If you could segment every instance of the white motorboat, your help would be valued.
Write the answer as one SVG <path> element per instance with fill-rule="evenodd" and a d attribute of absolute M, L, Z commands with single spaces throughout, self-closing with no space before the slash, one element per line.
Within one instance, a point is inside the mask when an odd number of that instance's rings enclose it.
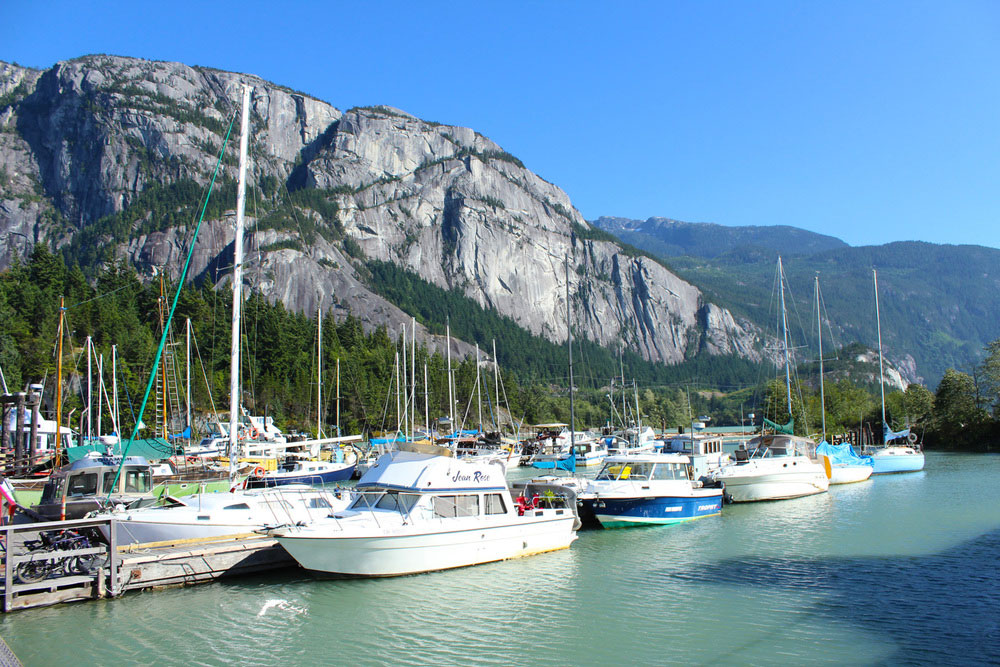
<path fill-rule="evenodd" d="M 662 453 L 669 453 L 682 454 L 688 456 L 691 462 L 694 478 L 698 479 L 707 476 L 714 471 L 731 462 L 731 456 L 724 451 L 724 442 L 722 436 L 715 435 L 688 433 L 681 433 L 662 440 L 659 449 Z"/>
<path fill-rule="evenodd" d="M 575 455 L 575 465 L 579 467 L 594 467 L 602 465 L 609 453 L 607 446 L 603 438 L 597 439 L 588 439 L 581 442 L 577 442 L 574 447 Z"/>
<path fill-rule="evenodd" d="M 147 543 L 214 538 L 246 534 L 279 526 L 318 519 L 347 506 L 351 500 L 351 493 L 346 490 L 319 490 L 304 485 L 267 489 L 194 494 L 180 498 L 171 498 L 168 505 L 112 512 L 105 516 L 114 519 L 117 544 Z"/>
<path fill-rule="evenodd" d="M 437 453 L 449 450 L 427 448 L 422 451 L 398 451 L 384 454 L 357 484 L 357 497 L 348 509 L 305 525 L 283 527 L 270 533 L 304 568 L 317 573 L 354 576 L 396 576 L 473 565 L 567 548 L 575 540 L 578 521 L 575 496 L 569 488 L 553 485 L 532 485 L 516 502 L 508 491 L 502 466 L 463 461 Z M 409 450 L 424 449 L 403 444 Z"/>
<path fill-rule="evenodd" d="M 710 475 L 711 480 L 725 484 L 725 496 L 733 502 L 743 502 L 790 499 L 824 492 L 828 490 L 830 479 L 824 466 L 808 456 L 816 445 L 807 438 L 781 434 L 754 437 L 748 444 L 746 449 L 738 449 L 734 454 L 735 461 L 717 470 Z"/>
<path fill-rule="evenodd" d="M 586 513 L 590 512 L 603 527 L 615 527 L 679 523 L 706 516 L 718 515 L 722 512 L 723 494 L 722 487 L 706 488 L 703 483 L 692 479 L 688 457 L 677 454 L 654 454 L 608 456 L 602 469 L 594 479 L 588 483 L 580 499 Z"/>

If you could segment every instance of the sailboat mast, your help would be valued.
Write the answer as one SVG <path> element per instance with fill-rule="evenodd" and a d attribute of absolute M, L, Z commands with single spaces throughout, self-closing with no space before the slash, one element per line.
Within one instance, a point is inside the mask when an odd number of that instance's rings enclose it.
<path fill-rule="evenodd" d="M 234 247 L 233 292 L 231 332 L 231 368 L 229 437 L 230 481 L 235 479 L 238 453 L 238 430 L 240 399 L 240 314 L 242 302 L 241 291 L 243 267 L 244 219 L 246 192 L 247 155 L 249 126 L 249 107 L 251 87 L 245 84 L 242 87 L 241 128 L 237 201 Z"/>
<path fill-rule="evenodd" d="M 821 397 L 821 412 L 823 441 L 826 442 L 825 404 L 823 355 L 821 325 L 821 306 L 818 275 L 815 278 L 816 305 L 817 313 L 817 328 L 819 347 L 819 373 Z"/>
<path fill-rule="evenodd" d="M 782 320 L 786 382 L 787 403 L 789 416 L 792 417 L 792 405 L 790 389 L 790 368 L 789 351 L 784 290 L 784 277 L 781 257 L 779 255 L 778 260 L 779 282 L 780 300 Z"/>
<path fill-rule="evenodd" d="M 64 304 L 64 297 L 60 297 L 60 302 L 58 332 L 57 355 L 56 407 L 55 450 L 55 458 L 54 465 L 57 469 L 61 464 L 61 427 L 62 405 L 62 354 L 63 340 L 64 318 L 65 309 Z"/>
<path fill-rule="evenodd" d="M 492 341 L 494 368 L 494 378 L 495 398 L 496 428 L 498 432 L 501 430 L 500 421 L 500 400 L 498 374 L 498 364 L 496 352 L 495 338 Z"/>
<path fill-rule="evenodd" d="M 191 322 L 188 317 L 186 320 L 186 352 L 185 356 L 186 364 L 186 414 L 185 425 L 188 432 L 187 438 L 190 440 L 193 434 L 191 419 L 191 376 L 190 372 L 191 350 Z M 116 416 L 117 414 L 117 389 L 115 401 L 116 405 Z"/>
<path fill-rule="evenodd" d="M 575 452 L 575 418 L 574 395 L 574 387 L 572 353 L 571 305 L 570 298 L 570 286 L 568 264 L 568 257 L 563 264 L 565 264 L 566 286 L 567 310 L 568 357 L 569 363 L 569 386 L 570 408 L 570 436 L 571 452 Z"/>
<path fill-rule="evenodd" d="M 319 440 L 322 436 L 322 431 L 321 427 L 322 421 L 322 333 L 321 308 L 317 308 L 317 313 L 317 437 Z"/>
<path fill-rule="evenodd" d="M 454 402 L 452 378 L 451 357 L 450 334 L 450 316 L 449 314 L 446 326 L 447 346 L 447 373 L 448 395 L 449 406 L 448 411 L 450 424 L 453 431 L 456 428 L 454 410 Z"/>
<path fill-rule="evenodd" d="M 884 382 L 883 371 L 883 358 L 878 298 L 877 275 L 876 271 L 873 267 L 873 278 L 876 314 L 878 343 L 879 356 L 880 384 L 882 417 L 883 431 L 883 444 L 887 444 Z"/>

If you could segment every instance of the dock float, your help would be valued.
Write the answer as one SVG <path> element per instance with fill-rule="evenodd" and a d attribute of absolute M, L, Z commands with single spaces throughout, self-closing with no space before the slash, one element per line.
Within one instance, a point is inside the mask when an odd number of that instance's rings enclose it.
<path fill-rule="evenodd" d="M 106 518 L 0 526 L 2 545 L 2 611 L 6 612 L 67 602 L 118 596 L 130 591 L 207 583 L 221 578 L 298 566 L 276 541 L 266 536 L 252 533 L 235 536 L 120 546 L 96 538 L 99 532 L 114 536 L 113 519 Z M 43 533 L 53 542 L 65 542 L 68 535 L 72 543 L 70 548 L 39 548 Z"/>

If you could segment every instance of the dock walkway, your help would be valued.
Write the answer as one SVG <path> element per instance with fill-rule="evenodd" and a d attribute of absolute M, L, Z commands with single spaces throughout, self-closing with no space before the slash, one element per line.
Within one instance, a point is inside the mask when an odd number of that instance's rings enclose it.
<path fill-rule="evenodd" d="M 114 536 L 113 519 L 84 519 L 69 521 L 0 526 L 2 545 L 2 611 L 6 612 L 70 601 L 114 597 L 136 590 L 212 582 L 219 578 L 296 566 L 295 562 L 274 539 L 252 533 L 221 539 L 205 539 L 135 545 L 120 546 L 97 537 L 99 532 Z M 60 548 L 38 546 L 43 533 Z"/>

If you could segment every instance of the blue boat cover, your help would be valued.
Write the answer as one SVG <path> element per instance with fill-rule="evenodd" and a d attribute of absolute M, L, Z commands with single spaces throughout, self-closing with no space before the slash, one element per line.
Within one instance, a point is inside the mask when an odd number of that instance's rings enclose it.
<path fill-rule="evenodd" d="M 567 457 L 556 461 L 540 461 L 532 463 L 532 467 L 539 469 L 552 469 L 565 470 L 571 472 L 575 472 L 576 466 L 576 459 L 575 452 L 571 452 Z"/>
<path fill-rule="evenodd" d="M 895 439 L 906 438 L 910 435 L 910 427 L 898 432 L 894 432 L 890 429 L 888 424 L 884 422 L 883 425 L 884 443 L 888 443 Z"/>
<path fill-rule="evenodd" d="M 872 457 L 862 457 L 858 456 L 849 443 L 842 443 L 838 445 L 831 445 L 824 440 L 816 448 L 816 454 L 824 454 L 830 457 L 832 465 L 864 465 L 875 466 Z"/>

